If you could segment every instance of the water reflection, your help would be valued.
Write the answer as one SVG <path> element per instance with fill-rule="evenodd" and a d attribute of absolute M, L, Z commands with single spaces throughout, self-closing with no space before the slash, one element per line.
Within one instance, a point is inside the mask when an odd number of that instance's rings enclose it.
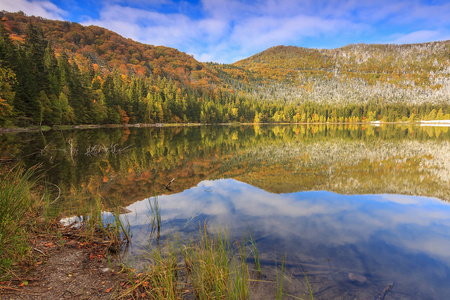
<path fill-rule="evenodd" d="M 0 158 L 2 164 L 19 164 L 27 168 L 41 163 L 46 181 L 58 186 L 62 192 L 61 200 L 69 198 L 76 190 L 78 195 L 85 194 L 88 201 L 94 194 L 100 194 L 111 205 L 127 205 L 151 195 L 167 193 L 165 187 L 172 179 L 176 178 L 171 188 L 174 194 L 189 189 L 205 179 L 233 178 L 275 193 L 281 193 L 314 190 L 325 190 L 349 194 L 388 193 L 432 196 L 447 200 L 450 194 L 450 133 L 447 127 L 420 127 L 394 126 L 368 127 L 352 125 L 314 125 L 266 126 L 216 126 L 157 128 L 123 128 L 70 131 L 54 131 L 38 133 L 14 133 L 0 135 Z"/>
<path fill-rule="evenodd" d="M 346 299 L 372 299 L 389 283 L 394 282 L 395 286 L 389 294 L 395 298 L 445 298 L 449 276 L 449 214 L 447 202 L 413 195 L 434 197 L 450 201 L 450 132 L 448 127 L 322 125 L 258 126 L 215 126 L 156 128 L 125 128 L 4 134 L 0 136 L 0 159 L 4 168 L 17 164 L 28 167 L 41 163 L 45 181 L 58 186 L 61 191 L 59 203 L 65 209 L 88 205 L 94 196 L 100 195 L 106 210 L 118 206 L 127 207 L 134 212 L 126 215 L 132 226 L 134 254 L 140 245 L 151 244 L 149 229 L 148 198 L 157 195 L 162 209 L 162 240 L 170 232 L 177 231 L 186 239 L 197 232 L 199 223 L 206 221 L 227 226 L 238 236 L 250 228 L 255 233 L 268 278 L 272 277 L 274 257 L 288 251 L 288 264 L 296 278 L 302 276 L 299 264 L 312 276 L 316 298 L 332 298 L 339 295 Z M 292 280 L 292 294 L 300 295 L 306 291 L 299 288 L 305 282 Z M 170 191 L 164 187 L 173 180 Z"/>
<path fill-rule="evenodd" d="M 273 263 L 278 251 L 286 251 L 288 264 L 295 270 L 300 265 L 313 276 L 316 283 L 315 291 L 318 298 L 327 298 L 331 295 L 341 295 L 351 289 L 353 297 L 364 298 L 369 295 L 375 296 L 387 284 L 393 282 L 395 286 L 390 293 L 393 298 L 423 299 L 428 298 L 443 299 L 450 291 L 447 282 L 450 278 L 450 205 L 434 198 L 417 197 L 398 195 L 342 195 L 324 191 L 283 194 L 273 194 L 232 179 L 200 182 L 197 186 L 178 194 L 158 196 L 163 223 L 162 235 L 176 230 L 181 236 L 188 237 L 198 228 L 198 224 L 206 219 L 211 224 L 225 225 L 238 237 L 243 235 L 248 228 L 252 229 L 262 254 L 262 260 L 269 265 Z M 149 218 L 148 199 L 127 206 L 132 212 L 126 216 L 135 232 L 145 232 Z M 148 242 L 139 234 L 134 237 L 133 244 L 135 248 Z M 365 278 L 364 284 L 351 279 L 356 274 Z M 194 216 L 196 221 L 186 224 Z"/>

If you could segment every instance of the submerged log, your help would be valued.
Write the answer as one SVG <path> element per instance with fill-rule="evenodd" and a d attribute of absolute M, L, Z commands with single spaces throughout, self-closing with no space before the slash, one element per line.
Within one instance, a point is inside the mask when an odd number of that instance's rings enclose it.
<path fill-rule="evenodd" d="M 388 292 L 390 291 L 394 284 L 395 283 L 389 283 L 378 295 L 376 299 L 377 300 L 383 300 Z"/>

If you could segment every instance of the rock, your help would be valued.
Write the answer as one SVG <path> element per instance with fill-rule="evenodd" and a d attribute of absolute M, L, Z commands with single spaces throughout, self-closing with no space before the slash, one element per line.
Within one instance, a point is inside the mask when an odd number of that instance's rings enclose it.
<path fill-rule="evenodd" d="M 348 277 L 350 280 L 351 281 L 356 282 L 360 284 L 363 284 L 367 282 L 367 278 L 365 276 L 358 274 L 353 273 L 349 273 L 348 276 Z"/>

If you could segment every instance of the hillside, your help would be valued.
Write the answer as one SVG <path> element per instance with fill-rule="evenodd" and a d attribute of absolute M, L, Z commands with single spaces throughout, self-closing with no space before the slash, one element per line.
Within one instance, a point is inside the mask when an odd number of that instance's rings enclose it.
<path fill-rule="evenodd" d="M 232 65 L 251 72 L 254 79 L 251 92 L 258 97 L 285 98 L 289 101 L 297 101 L 301 98 L 305 101 L 316 101 L 328 103 L 359 103 L 374 100 L 388 103 L 405 102 L 410 104 L 421 103 L 437 104 L 450 102 L 450 41 L 418 44 L 400 45 L 375 45 L 357 44 L 335 49 L 312 49 L 289 46 L 277 46 L 235 63 Z"/>
<path fill-rule="evenodd" d="M 205 106 L 216 91 L 225 96 L 225 91 L 215 88 L 220 82 L 214 71 L 185 53 L 169 47 L 147 45 L 124 38 L 114 32 L 95 26 L 85 26 L 75 23 L 49 20 L 20 13 L 1 12 L 0 37 L 0 126 L 60 125 L 73 124 L 116 124 L 170 122 L 209 122 L 219 120 L 211 115 Z"/>
<path fill-rule="evenodd" d="M 218 79 L 213 72 L 189 55 L 172 48 L 143 44 L 123 37 L 112 31 L 96 26 L 83 26 L 75 22 L 49 20 L 38 17 L 29 16 L 19 13 L 9 13 L 1 12 L 0 16 L 5 27 L 13 40 L 24 42 L 26 37 L 27 29 L 29 23 L 41 29 L 43 34 L 57 55 L 64 51 L 72 54 L 79 65 L 88 68 L 90 63 L 102 75 L 109 73 L 116 68 L 123 74 L 133 73 L 139 76 L 165 76 L 186 86 L 198 86 L 218 83 Z"/>
<path fill-rule="evenodd" d="M 390 122 L 438 119 L 450 119 L 450 42 L 440 42 L 412 45 L 352 45 L 338 49 L 324 50 L 280 46 L 274 47 L 241 61 L 229 65 L 198 62 L 191 56 L 172 48 L 147 45 L 125 38 L 109 30 L 95 26 L 85 26 L 65 21 L 55 21 L 17 13 L 0 12 L 0 127 L 55 125 L 152 123 L 302 122 L 306 123 L 327 122 L 363 122 L 379 120 Z"/>
<path fill-rule="evenodd" d="M 289 46 L 279 46 L 271 48 L 246 59 L 236 62 L 234 65 L 250 70 L 265 79 L 273 79 L 279 81 L 299 81 L 301 77 L 319 77 L 328 78 L 340 75 L 349 78 L 358 78 L 363 79 L 370 85 L 387 82 L 400 87 L 430 87 L 434 89 L 442 88 L 442 84 L 437 77 L 447 77 L 450 73 L 450 41 L 428 43 L 401 45 L 375 45 L 357 44 L 335 49 L 312 49 Z"/>

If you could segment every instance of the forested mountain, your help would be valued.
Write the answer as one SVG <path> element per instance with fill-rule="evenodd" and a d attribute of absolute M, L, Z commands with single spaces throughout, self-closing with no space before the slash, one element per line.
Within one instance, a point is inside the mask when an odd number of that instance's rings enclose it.
<path fill-rule="evenodd" d="M 151 123 L 170 122 L 198 122 L 205 123 L 238 122 L 361 122 L 377 120 L 390 121 L 410 121 L 422 119 L 450 119 L 450 42 L 441 42 L 413 45 L 352 45 L 339 49 L 323 50 L 278 46 L 231 65 L 198 62 L 191 56 L 172 48 L 148 45 L 124 38 L 113 32 L 99 27 L 27 16 L 22 13 L 1 12 L 0 37 L 0 126 Z"/>
<path fill-rule="evenodd" d="M 70 54 L 82 70 L 92 72 L 91 68 L 100 75 L 104 76 L 116 69 L 123 74 L 134 74 L 138 76 L 155 76 L 168 77 L 187 86 L 191 85 L 198 86 L 218 83 L 218 78 L 207 68 L 191 56 L 172 48 L 158 46 L 146 45 L 123 37 L 109 30 L 96 26 L 83 26 L 77 23 L 54 21 L 32 16 L 28 17 L 19 13 L 15 14 L 3 13 L 2 20 L 5 28 L 10 34 L 11 39 L 21 42 L 25 42 L 29 25 L 33 25 L 37 31 L 41 31 L 43 36 L 57 56 L 65 52 Z"/>
<path fill-rule="evenodd" d="M 247 94 L 273 98 L 284 98 L 289 101 L 313 101 L 321 103 L 339 104 L 360 103 L 375 101 L 379 103 L 437 104 L 450 103 L 450 41 L 418 44 L 402 45 L 374 45 L 358 44 L 336 49 L 311 49 L 296 47 L 277 46 L 235 63 L 235 66 L 251 71 L 254 78 L 252 91 Z"/>

